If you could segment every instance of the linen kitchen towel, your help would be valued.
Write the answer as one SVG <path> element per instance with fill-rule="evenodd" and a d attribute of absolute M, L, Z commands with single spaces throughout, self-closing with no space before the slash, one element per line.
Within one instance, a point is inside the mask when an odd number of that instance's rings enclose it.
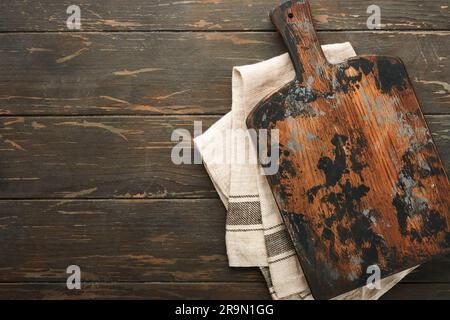
<path fill-rule="evenodd" d="M 264 97 L 294 78 L 294 69 L 287 53 L 256 64 L 234 68 L 232 82 L 232 110 L 212 126 L 202 135 L 194 139 L 195 144 L 202 156 L 204 164 L 220 197 L 228 211 L 226 226 L 226 242 L 229 265 L 233 267 L 260 267 L 268 285 L 271 294 L 274 299 L 312 299 L 310 292 L 293 247 L 265 177 L 260 174 L 260 169 L 257 163 L 254 149 L 243 136 L 246 132 L 245 119 L 256 104 Z M 339 296 L 335 299 L 377 299 L 410 272 L 413 268 L 381 280 L 381 290 L 373 290 L 361 288 Z M 349 43 L 322 46 L 329 63 L 338 63 L 356 54 Z"/>

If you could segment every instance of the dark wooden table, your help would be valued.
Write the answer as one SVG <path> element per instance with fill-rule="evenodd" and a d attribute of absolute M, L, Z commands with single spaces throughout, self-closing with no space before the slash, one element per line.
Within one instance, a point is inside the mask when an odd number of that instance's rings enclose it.
<path fill-rule="evenodd" d="M 231 66 L 257 62 L 284 52 L 285 48 L 267 18 L 267 12 L 278 1 L 268 0 L 160 1 L 127 0 L 78 0 L 82 17 L 82 32 L 69 32 L 66 25 L 68 3 L 54 0 L 25 0 L 0 2 L 0 298 L 269 298 L 263 279 L 256 269 L 228 269 L 224 240 L 225 211 L 202 165 L 174 165 L 171 161 L 171 132 L 178 127 L 192 130 L 194 120 L 201 120 L 205 129 L 230 110 Z M 366 25 L 368 0 L 310 0 L 322 43 L 350 41 L 359 54 L 399 55 L 407 66 L 446 168 L 450 171 L 450 17 L 448 0 L 377 0 L 382 10 L 383 31 L 368 31 Z M 384 296 L 392 299 L 413 298 L 450 299 L 450 258 L 427 263 Z M 68 290 L 66 268 L 71 264 L 79 265 L 82 272 L 82 290 Z"/>

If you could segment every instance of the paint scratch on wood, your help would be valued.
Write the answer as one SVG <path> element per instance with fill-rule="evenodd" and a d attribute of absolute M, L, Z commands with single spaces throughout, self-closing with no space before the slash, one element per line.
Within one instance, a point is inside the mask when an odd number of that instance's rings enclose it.
<path fill-rule="evenodd" d="M 96 191 L 97 191 L 98 188 L 96 187 L 88 189 L 87 189 L 75 192 L 65 194 L 64 197 L 65 198 L 75 198 L 85 196 L 90 194 Z"/>
<path fill-rule="evenodd" d="M 131 71 L 126 69 L 119 71 L 113 72 L 114 75 L 119 76 L 135 76 L 138 74 L 152 72 L 159 71 L 163 69 L 157 68 L 144 68 L 140 69 Z"/>
<path fill-rule="evenodd" d="M 4 123 L 4 126 L 7 126 L 18 123 L 24 123 L 24 118 L 22 117 L 20 117 L 14 120 L 9 121 Z"/>
<path fill-rule="evenodd" d="M 218 29 L 222 28 L 222 26 L 218 24 L 215 24 L 211 22 L 209 22 L 205 20 L 201 19 L 201 20 L 194 22 L 196 23 L 191 24 L 187 24 L 188 26 L 202 28 L 206 27 L 209 28 L 218 28 Z"/>
<path fill-rule="evenodd" d="M 100 98 L 105 99 L 112 101 L 117 102 L 128 105 L 129 105 L 131 104 L 127 101 L 119 99 L 114 97 L 108 96 L 100 96 Z"/>
<path fill-rule="evenodd" d="M 27 48 L 27 50 L 29 53 L 42 52 L 50 52 L 54 50 L 43 48 L 37 48 L 33 47 L 31 48 Z"/>
<path fill-rule="evenodd" d="M 152 242 L 165 242 L 172 241 L 176 240 L 175 233 L 173 232 L 168 232 L 170 233 L 161 234 L 157 236 L 151 237 L 149 240 Z"/>
<path fill-rule="evenodd" d="M 314 17 L 317 22 L 322 23 L 328 23 L 328 20 L 329 16 L 327 15 L 315 15 L 315 17 Z"/>
<path fill-rule="evenodd" d="M 161 113 L 163 112 L 159 109 L 153 106 L 144 104 L 138 104 L 134 105 L 131 103 L 127 101 L 119 99 L 114 97 L 108 96 L 100 96 L 100 98 L 101 98 L 116 102 L 129 106 L 130 109 L 134 111 L 149 111 L 157 113 Z M 115 108 L 106 107 L 102 107 L 102 109 L 108 109 L 115 110 Z M 176 93 L 172 94 L 173 95 Z"/>
<path fill-rule="evenodd" d="M 101 19 L 103 20 L 99 20 L 102 24 L 107 25 L 113 27 L 137 27 L 144 26 L 140 23 L 136 22 L 124 22 L 108 19 Z"/>
<path fill-rule="evenodd" d="M 171 258 L 161 258 L 150 255 L 139 255 L 132 254 L 128 255 L 125 255 L 122 257 L 145 263 L 151 265 L 174 265 L 177 261 L 177 259 Z"/>
<path fill-rule="evenodd" d="M 24 151 L 28 151 L 16 142 L 12 140 L 8 139 L 5 139 L 4 142 L 11 145 L 13 147 L 18 150 Z"/>
<path fill-rule="evenodd" d="M 79 56 L 84 52 L 88 50 L 88 48 L 83 48 L 70 55 L 63 57 L 60 58 L 56 60 L 56 63 L 60 64 L 71 60 Z"/>
<path fill-rule="evenodd" d="M 129 132 L 129 130 L 121 129 L 101 123 L 95 122 L 82 121 L 84 122 L 64 122 L 54 124 L 56 125 L 63 125 L 76 126 L 90 128 L 100 128 L 108 131 L 118 136 L 127 141 L 128 140 L 126 136 L 123 134 Z"/>
<path fill-rule="evenodd" d="M 251 39 L 246 39 L 242 38 L 237 35 L 233 34 L 226 34 L 218 32 L 214 32 L 210 33 L 202 34 L 201 37 L 203 37 L 207 40 L 212 41 L 230 41 L 234 44 L 242 45 L 249 44 L 264 44 L 264 43 L 273 45 L 273 43 L 268 43 L 263 41 Z"/>
<path fill-rule="evenodd" d="M 46 126 L 42 124 L 37 122 L 38 121 L 33 121 L 31 124 L 32 128 L 35 129 L 39 129 L 46 128 Z"/>
<path fill-rule="evenodd" d="M 74 211 L 58 210 L 57 212 L 63 215 L 96 215 L 100 213 L 104 214 L 104 212 L 98 211 Z"/>
<path fill-rule="evenodd" d="M 450 94 L 450 84 L 442 81 L 432 81 L 418 80 L 416 77 L 415 81 L 419 83 L 426 84 L 437 85 L 442 86 L 445 91 Z"/>
<path fill-rule="evenodd" d="M 87 8 L 85 10 L 89 12 L 95 16 L 100 19 L 102 19 L 102 16 L 92 10 L 91 10 Z"/>
<path fill-rule="evenodd" d="M 158 100 L 164 100 L 173 96 L 177 95 L 190 91 L 190 89 L 187 89 L 185 90 L 174 92 L 170 94 L 163 96 L 159 96 L 154 99 Z"/>
<path fill-rule="evenodd" d="M 163 112 L 159 109 L 153 106 L 149 105 L 134 105 L 132 108 L 132 110 L 137 111 L 149 111 L 157 113 L 161 113 Z"/>

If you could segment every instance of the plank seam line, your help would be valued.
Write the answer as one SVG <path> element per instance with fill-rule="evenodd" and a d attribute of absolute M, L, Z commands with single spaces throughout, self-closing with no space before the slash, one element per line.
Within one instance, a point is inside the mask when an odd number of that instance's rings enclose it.
<path fill-rule="evenodd" d="M 200 113 L 196 114 L 190 113 L 183 114 L 90 114 L 86 115 L 80 114 L 6 114 L 0 115 L 0 119 L 3 118 L 15 118 L 19 117 L 30 118 L 90 118 L 96 117 L 103 118 L 115 118 L 119 117 L 138 118 L 169 118 L 192 117 L 209 117 L 216 118 L 224 116 L 226 113 L 221 114 L 205 113 Z M 450 112 L 441 113 L 431 112 L 424 112 L 423 114 L 426 116 L 450 116 Z"/>
<path fill-rule="evenodd" d="M 255 280 L 253 281 L 197 281 L 188 281 L 184 282 L 180 281 L 125 281 L 82 281 L 82 284 L 179 284 L 183 285 L 185 284 L 189 285 L 208 284 L 225 284 L 223 283 L 232 284 L 243 284 L 241 283 L 250 284 L 265 284 L 265 280 Z M 37 284 L 35 285 L 44 284 L 53 284 L 62 285 L 66 284 L 66 280 L 59 281 L 53 281 L 31 282 L 24 281 L 14 282 L 0 282 L 0 287 L 1 285 L 28 284 Z M 397 284 L 416 285 L 443 284 L 450 284 L 450 281 L 445 282 L 408 282 L 403 280 Z"/>
<path fill-rule="evenodd" d="M 125 117 L 134 118 L 139 117 L 158 118 L 165 118 L 190 117 L 221 117 L 226 114 L 200 114 L 186 113 L 184 114 L 91 114 L 87 115 L 77 114 L 8 114 L 0 115 L 0 118 L 32 117 L 40 118 L 39 117 L 45 118 L 49 118 L 54 117 L 54 118 L 75 117 L 80 118 L 103 117 Z"/>
<path fill-rule="evenodd" d="M 196 114 L 192 113 L 185 113 L 183 114 L 90 114 L 86 115 L 78 114 L 14 114 L 0 115 L 0 118 L 4 118 L 4 119 L 21 117 L 24 118 L 86 118 L 115 118 L 119 117 L 126 118 L 168 118 L 191 117 L 222 117 L 226 114 L 220 114 L 200 113 Z"/>
<path fill-rule="evenodd" d="M 98 34 L 105 33 L 277 33 L 277 31 L 273 29 L 229 29 L 213 30 L 209 29 L 205 30 L 201 29 L 200 30 L 178 29 L 157 29 L 127 30 L 123 29 L 113 30 L 82 30 L 78 31 L 66 30 L 0 30 L 0 34 L 50 34 L 48 33 L 62 34 L 93 33 L 91 34 L 100 33 Z M 347 32 L 362 33 L 379 33 L 394 32 L 403 33 L 440 32 L 450 32 L 450 29 L 381 29 L 377 30 L 361 29 L 318 29 L 317 33 L 343 33 Z"/>
<path fill-rule="evenodd" d="M 241 283 L 250 284 L 257 284 L 261 283 L 265 284 L 265 280 L 256 280 L 252 281 L 245 280 L 241 281 L 197 281 L 199 282 L 193 281 L 185 281 L 187 282 L 179 281 L 119 281 L 82 281 L 82 285 L 85 284 L 186 284 L 190 285 L 195 284 L 225 284 L 223 283 L 232 284 L 243 284 Z M 21 281 L 15 282 L 1 282 L 0 280 L 0 285 L 19 284 L 55 284 L 60 285 L 58 284 L 65 285 L 67 280 L 62 280 L 60 281 L 41 281 L 43 282 L 38 281 L 32 282 L 34 281 L 29 282 L 25 281 L 25 282 Z"/>
<path fill-rule="evenodd" d="M 206 197 L 184 198 L 107 198 L 109 197 L 103 198 L 0 198 L 0 202 L 5 201 L 3 202 L 10 201 L 19 201 L 52 202 L 50 201 L 57 202 L 84 201 L 88 202 L 89 201 L 99 201 L 97 202 L 106 201 L 113 201 L 117 202 L 122 201 L 134 201 L 138 202 L 159 201 L 187 201 L 210 200 L 219 200 L 218 194 L 213 197 Z M 213 191 L 210 192 L 213 193 Z"/>

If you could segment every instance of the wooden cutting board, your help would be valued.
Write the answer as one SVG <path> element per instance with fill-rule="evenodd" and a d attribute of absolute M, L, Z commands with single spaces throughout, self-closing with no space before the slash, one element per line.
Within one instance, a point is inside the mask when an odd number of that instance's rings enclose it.
<path fill-rule="evenodd" d="M 316 299 L 327 299 L 365 285 L 370 274 L 366 268 L 376 264 L 384 277 L 421 263 L 435 256 L 449 251 L 450 235 L 449 231 L 450 187 L 448 179 L 403 63 L 396 57 L 371 55 L 355 57 L 341 64 L 331 65 L 326 61 L 314 29 L 309 4 L 305 1 L 289 1 L 272 10 L 270 17 L 288 47 L 296 73 L 296 78 L 260 102 L 247 119 L 247 127 L 255 129 L 279 129 L 279 171 L 267 177 L 277 203 L 295 246 L 301 264 L 313 294 Z"/>

